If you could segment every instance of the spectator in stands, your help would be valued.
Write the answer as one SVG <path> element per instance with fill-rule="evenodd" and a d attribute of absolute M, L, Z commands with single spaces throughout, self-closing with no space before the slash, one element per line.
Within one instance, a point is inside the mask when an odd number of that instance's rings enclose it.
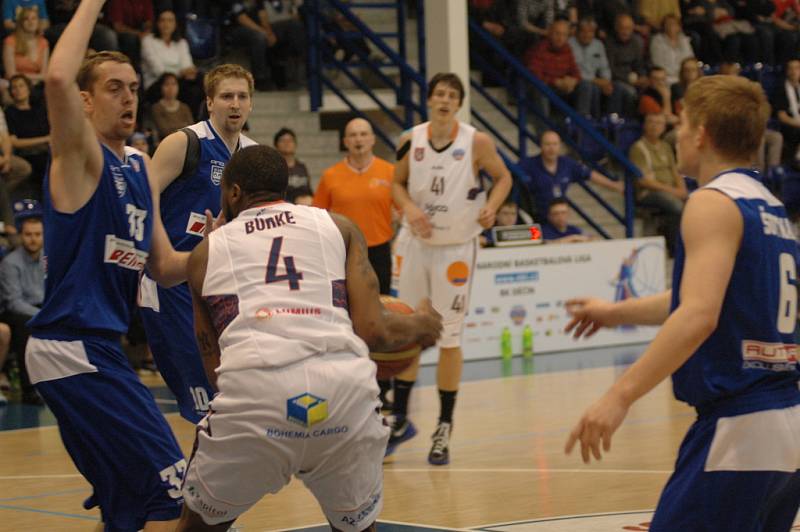
<path fill-rule="evenodd" d="M 614 85 L 611 79 L 611 73 L 604 45 L 596 36 L 597 25 L 593 18 L 582 18 L 578 23 L 576 36 L 570 37 L 569 42 L 572 52 L 581 74 L 581 78 L 592 84 L 592 100 L 591 107 L 593 116 L 599 116 L 602 100 L 606 99 L 605 106 L 606 113 L 613 113 L 622 114 L 622 103 L 620 97 L 621 92 L 614 89 Z"/>
<path fill-rule="evenodd" d="M 3 40 L 3 63 L 6 79 L 10 78 L 18 73 L 24 74 L 35 83 L 42 81 L 47 70 L 49 58 L 49 45 L 47 41 L 39 32 L 39 20 L 37 10 L 32 8 L 24 8 L 18 11 L 16 28 L 13 33 Z"/>
<path fill-rule="evenodd" d="M 231 8 L 231 28 L 230 37 L 234 42 L 245 45 L 249 52 L 250 64 L 250 69 L 254 77 L 256 91 L 265 91 L 270 89 L 268 56 L 270 49 L 277 44 L 278 40 L 272 28 L 261 24 L 261 18 L 265 12 L 261 3 L 255 0 L 233 1 Z"/>
<path fill-rule="evenodd" d="M 6 31 L 14 31 L 16 27 L 19 11 L 24 8 L 32 8 L 36 10 L 39 16 L 38 27 L 38 32 L 43 32 L 48 28 L 50 23 L 47 8 L 44 0 L 3 0 L 3 23 Z"/>
<path fill-rule="evenodd" d="M 296 188 L 289 191 L 287 188 L 287 201 L 298 205 L 313 206 L 313 193 L 309 187 L 299 187 L 301 188 Z"/>
<path fill-rule="evenodd" d="M 470 16 L 478 21 L 483 29 L 488 32 L 504 46 L 515 57 L 522 58 L 528 48 L 536 42 L 536 36 L 524 30 L 520 24 L 517 15 L 517 9 L 513 2 L 499 1 L 493 1 L 489 7 L 477 6 L 482 0 L 471 0 L 469 5 L 470 9 Z M 481 48 L 477 52 L 490 61 L 494 53 L 487 48 Z"/>
<path fill-rule="evenodd" d="M 495 220 L 494 227 L 504 227 L 517 225 L 522 223 L 519 212 L 520 212 L 518 205 L 509 197 L 498 209 Z M 494 247 L 494 242 L 491 228 L 483 230 L 479 237 L 479 243 L 481 247 Z"/>
<path fill-rule="evenodd" d="M 547 39 L 541 41 L 528 52 L 526 59 L 526 66 L 540 79 L 575 108 L 577 112 L 584 116 L 591 115 L 592 91 L 592 85 L 590 81 L 582 80 L 580 72 L 568 42 L 570 29 L 569 23 L 564 20 L 557 20 L 549 27 Z M 537 91 L 534 98 L 545 117 L 549 115 L 550 108 L 548 99 Z"/>
<path fill-rule="evenodd" d="M 744 19 L 736 18 L 736 13 L 731 4 L 723 0 L 705 0 L 696 3 L 704 8 L 706 18 L 711 24 L 714 34 L 722 43 L 722 58 L 727 61 L 736 62 L 755 62 L 760 52 L 754 28 L 750 22 Z"/>
<path fill-rule="evenodd" d="M 759 51 L 758 60 L 764 63 L 771 65 L 775 65 L 775 34 L 776 28 L 772 20 L 772 14 L 775 10 L 775 5 L 772 0 L 731 0 L 730 3 L 734 8 L 735 18 L 747 20 L 755 29 L 756 39 L 759 45 Z"/>
<path fill-rule="evenodd" d="M 275 148 L 283 157 L 287 164 L 289 173 L 287 189 L 287 196 L 294 193 L 295 189 L 306 189 L 311 190 L 311 185 L 310 176 L 306 165 L 296 158 L 297 140 L 295 132 L 289 128 L 283 127 L 274 136 L 273 143 Z"/>
<path fill-rule="evenodd" d="M 44 34 L 52 48 L 79 6 L 80 0 L 47 0 L 47 9 L 49 13 L 51 25 Z M 108 26 L 98 21 L 95 26 L 89 44 L 91 48 L 97 51 L 102 51 L 107 50 L 114 51 L 118 49 L 118 42 L 116 33 Z"/>
<path fill-rule="evenodd" d="M 569 157 L 561 155 L 562 147 L 561 138 L 557 132 L 550 130 L 543 133 L 540 138 L 541 153 L 534 157 L 529 157 L 520 161 L 519 165 L 525 174 L 526 187 L 533 198 L 533 204 L 537 210 L 533 217 L 537 220 L 543 219 L 546 215 L 548 205 L 553 198 L 565 195 L 569 185 L 575 182 L 584 182 L 588 180 L 596 184 L 617 192 L 622 193 L 624 189 L 624 183 L 617 181 L 613 181 L 602 174 Z"/>
<path fill-rule="evenodd" d="M 322 26 L 324 31 L 331 33 L 335 35 L 331 43 L 335 50 L 335 54 L 336 58 L 343 62 L 347 62 L 354 58 L 357 60 L 361 60 L 370 56 L 370 47 L 355 25 L 351 22 L 339 11 L 331 7 L 327 0 L 320 0 L 322 19 Z M 343 0 L 344 3 L 349 3 L 351 0 Z"/>
<path fill-rule="evenodd" d="M 364 234 L 368 248 L 369 260 L 378 276 L 381 294 L 389 294 L 391 270 L 391 240 L 393 236 L 392 219 L 392 198 L 391 187 L 394 176 L 394 165 L 373 155 L 375 137 L 370 122 L 361 118 L 354 118 L 345 126 L 344 143 L 348 153 L 343 160 L 324 171 L 314 196 L 314 206 L 347 216 L 359 227 Z"/>
<path fill-rule="evenodd" d="M 712 28 L 713 16 L 708 16 L 706 7 L 704 2 L 699 0 L 681 0 L 682 25 L 690 37 L 693 48 L 703 62 L 710 64 L 718 64 L 722 59 L 722 43 L 718 36 L 714 33 Z"/>
<path fill-rule="evenodd" d="M 630 8 L 628 0 L 577 0 L 576 4 L 579 18 L 591 17 L 598 23 L 598 37 L 604 40 L 613 33 L 616 17 L 622 13 L 630 13 Z"/>
<path fill-rule="evenodd" d="M 555 19 L 547 21 L 547 5 L 545 1 L 537 0 L 517 0 L 517 19 L 523 31 L 527 33 L 530 44 L 533 44 L 541 38 L 546 36 L 550 25 Z"/>
<path fill-rule="evenodd" d="M 8 198 L 8 194 L 13 193 L 25 180 L 29 178 L 32 172 L 31 165 L 24 159 L 14 154 L 11 140 L 4 112 L 0 108 L 0 179 L 2 179 L 2 186 L 5 190 L 0 193 L 0 220 L 10 225 L 13 231 L 11 208 L 10 202 Z"/>
<path fill-rule="evenodd" d="M 163 73 L 154 86 L 160 87 L 161 97 L 149 110 L 152 121 L 155 126 L 158 139 L 163 139 L 170 134 L 195 122 L 193 115 L 188 105 L 178 99 L 180 87 L 177 76 L 172 73 Z"/>
<path fill-rule="evenodd" d="M 796 0 L 775 0 L 775 10 L 772 15 L 772 21 L 775 28 L 775 43 L 778 53 L 776 58 L 780 63 L 784 63 L 790 59 L 795 58 L 798 52 L 798 45 L 800 42 L 800 1 Z"/>
<path fill-rule="evenodd" d="M 634 34 L 634 21 L 630 14 L 623 13 L 616 16 L 614 35 L 606 40 L 606 50 L 616 90 L 620 90 L 623 103 L 623 114 L 630 116 L 635 115 L 636 103 L 638 98 L 637 89 L 647 87 L 647 80 L 645 74 L 645 63 L 643 43 L 640 37 Z"/>
<path fill-rule="evenodd" d="M 684 34 L 678 16 L 669 14 L 663 17 L 663 31 L 652 38 L 650 44 L 650 58 L 652 65 L 661 67 L 665 70 L 668 84 L 674 84 L 679 80 L 680 66 L 685 59 L 694 56 L 689 37 Z"/>
<path fill-rule="evenodd" d="M 639 2 L 639 14 L 650 27 L 654 29 L 663 28 L 665 17 L 673 17 L 678 21 L 680 16 L 680 8 L 678 0 L 648 0 Z"/>
<path fill-rule="evenodd" d="M 37 183 L 41 183 L 48 159 L 49 139 L 49 124 L 45 107 L 41 105 L 31 105 L 31 98 L 32 82 L 23 74 L 17 74 L 10 79 L 10 90 L 13 104 L 6 108 L 5 112 L 12 145 L 15 151 L 32 165 L 33 176 Z M 41 191 L 37 190 L 35 195 L 40 195 Z"/>
<path fill-rule="evenodd" d="M 643 90 L 639 102 L 639 111 L 640 115 L 645 116 L 649 114 L 662 114 L 666 118 L 668 126 L 673 126 L 678 123 L 678 115 L 672 111 L 672 98 L 670 86 L 667 81 L 667 75 L 664 69 L 656 66 L 651 68 L 648 77 L 649 84 L 647 88 Z"/>
<path fill-rule="evenodd" d="M 274 61 L 273 70 L 279 88 L 289 85 L 296 87 L 302 87 L 305 80 L 306 48 L 307 37 L 304 24 L 300 17 L 299 9 L 302 4 L 302 0 L 269 0 L 263 2 L 264 10 L 259 24 L 268 29 L 276 36 L 276 41 L 270 53 L 270 59 Z"/>
<path fill-rule="evenodd" d="M 128 56 L 135 66 L 141 62 L 141 40 L 153 30 L 154 14 L 152 0 L 109 0 L 106 9 L 106 17 L 117 34 L 119 50 Z"/>
<path fill-rule="evenodd" d="M 796 166 L 800 165 L 800 60 L 792 59 L 786 63 L 784 84 L 777 89 L 773 97 L 772 106 L 780 125 L 780 131 L 783 136 L 783 161 Z"/>
<path fill-rule="evenodd" d="M 702 76 L 702 70 L 699 61 L 694 57 L 688 57 L 681 62 L 678 82 L 672 85 L 670 89 L 672 100 L 672 104 L 673 112 L 679 116 L 682 108 L 683 97 L 690 84 L 697 79 Z"/>
<path fill-rule="evenodd" d="M 593 239 L 589 236 L 584 234 L 582 230 L 576 226 L 570 224 L 571 210 L 569 204 L 565 198 L 555 198 L 549 203 L 547 214 L 547 221 L 542 224 L 542 236 L 546 243 L 567 243 L 586 242 Z"/>
<path fill-rule="evenodd" d="M 149 142 L 146 134 L 137 130 L 129 139 L 128 144 L 132 147 L 148 155 L 151 155 L 151 150 Z"/>
<path fill-rule="evenodd" d="M 193 117 L 197 116 L 199 110 L 205 99 L 202 83 L 202 77 L 194 64 L 190 51 L 188 42 L 180 35 L 177 25 L 175 13 L 170 10 L 160 12 L 157 18 L 154 32 L 145 36 L 142 40 L 142 62 L 141 66 L 144 88 L 148 93 L 147 100 L 152 102 L 162 96 L 162 90 L 156 82 L 162 74 L 169 73 L 174 74 L 180 86 L 178 93 L 180 100 L 187 104 Z"/>
<path fill-rule="evenodd" d="M 631 146 L 629 156 L 631 162 L 639 168 L 643 176 L 637 180 L 637 205 L 654 209 L 665 219 L 662 231 L 667 240 L 669 252 L 671 252 L 684 203 L 688 197 L 686 184 L 678 172 L 673 148 L 661 138 L 666 129 L 666 119 L 663 114 L 649 114 L 645 118 L 642 138 Z"/>
<path fill-rule="evenodd" d="M 0 262 L 0 294 L 2 298 L 4 312 L 0 320 L 10 325 L 12 334 L 12 348 L 17 356 L 22 387 L 22 398 L 24 403 L 42 405 L 42 401 L 31 384 L 25 365 L 25 349 L 30 331 L 26 324 L 39 310 L 44 298 L 44 266 L 41 260 L 41 253 L 43 245 L 43 228 L 41 211 L 37 203 L 32 201 L 20 201 L 15 204 L 15 221 L 21 237 L 22 246 L 14 250 Z"/>

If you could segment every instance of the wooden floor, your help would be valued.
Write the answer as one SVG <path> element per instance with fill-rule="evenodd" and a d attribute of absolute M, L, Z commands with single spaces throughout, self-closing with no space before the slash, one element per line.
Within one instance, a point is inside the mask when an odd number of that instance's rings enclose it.
<path fill-rule="evenodd" d="M 674 400 L 666 382 L 634 406 L 613 442 L 612 451 L 599 465 L 584 466 L 577 455 L 565 456 L 562 450 L 567 434 L 585 406 L 600 395 L 621 371 L 619 366 L 481 380 L 464 383 L 458 399 L 449 467 L 428 466 L 426 459 L 439 402 L 434 386 L 420 387 L 412 397 L 411 416 L 421 431 L 417 437 L 401 446 L 385 466 L 385 506 L 381 519 L 463 529 L 498 523 L 556 516 L 652 509 L 671 469 L 681 438 L 692 421 L 694 412 Z M 99 513 L 82 511 L 81 503 L 91 490 L 77 473 L 62 446 L 56 427 L 0 432 L 0 530 L 90 530 Z M 265 498 L 236 523 L 247 532 L 302 527 L 325 521 L 316 503 L 301 484 L 294 482 L 278 495 Z M 173 413 L 167 416 L 185 452 L 191 449 L 194 428 Z"/>

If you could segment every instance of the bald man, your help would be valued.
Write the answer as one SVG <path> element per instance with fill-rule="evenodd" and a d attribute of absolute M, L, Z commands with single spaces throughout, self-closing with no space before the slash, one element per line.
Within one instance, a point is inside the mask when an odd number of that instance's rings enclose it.
<path fill-rule="evenodd" d="M 389 294 L 391 267 L 391 254 L 390 243 L 393 236 L 392 221 L 392 184 L 394 172 L 394 165 L 374 155 L 375 136 L 370 123 L 362 118 L 355 118 L 346 125 L 344 133 L 344 144 L 348 152 L 344 159 L 324 171 L 314 197 L 313 205 L 349 217 L 366 236 L 370 261 L 379 278 L 381 294 Z"/>

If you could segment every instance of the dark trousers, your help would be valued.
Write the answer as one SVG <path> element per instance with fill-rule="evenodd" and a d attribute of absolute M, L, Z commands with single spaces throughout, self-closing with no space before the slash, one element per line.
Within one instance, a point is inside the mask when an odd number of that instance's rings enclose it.
<path fill-rule="evenodd" d="M 32 316 L 15 313 L 10 311 L 5 311 L 0 317 L 0 321 L 8 324 L 11 330 L 11 343 L 10 348 L 15 354 L 18 364 L 22 393 L 31 393 L 34 389 L 31 384 L 25 361 L 25 352 L 28 339 L 30 335 L 30 330 L 26 324 Z"/>
<path fill-rule="evenodd" d="M 380 294 L 389 294 L 391 277 L 391 242 L 386 243 L 370 247 L 368 247 L 368 258 L 378 277 L 380 289 Z"/>

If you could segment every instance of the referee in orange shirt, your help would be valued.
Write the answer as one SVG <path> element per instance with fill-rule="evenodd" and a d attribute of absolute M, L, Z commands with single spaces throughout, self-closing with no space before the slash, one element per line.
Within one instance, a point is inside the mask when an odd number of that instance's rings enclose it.
<path fill-rule="evenodd" d="M 381 294 L 389 294 L 391 273 L 392 205 L 392 184 L 394 172 L 394 165 L 374 155 L 375 136 L 369 121 L 356 117 L 346 125 L 343 141 L 348 153 L 343 160 L 324 171 L 314 197 L 313 205 L 348 217 L 358 226 L 366 238 L 370 262 L 378 276 Z"/>

